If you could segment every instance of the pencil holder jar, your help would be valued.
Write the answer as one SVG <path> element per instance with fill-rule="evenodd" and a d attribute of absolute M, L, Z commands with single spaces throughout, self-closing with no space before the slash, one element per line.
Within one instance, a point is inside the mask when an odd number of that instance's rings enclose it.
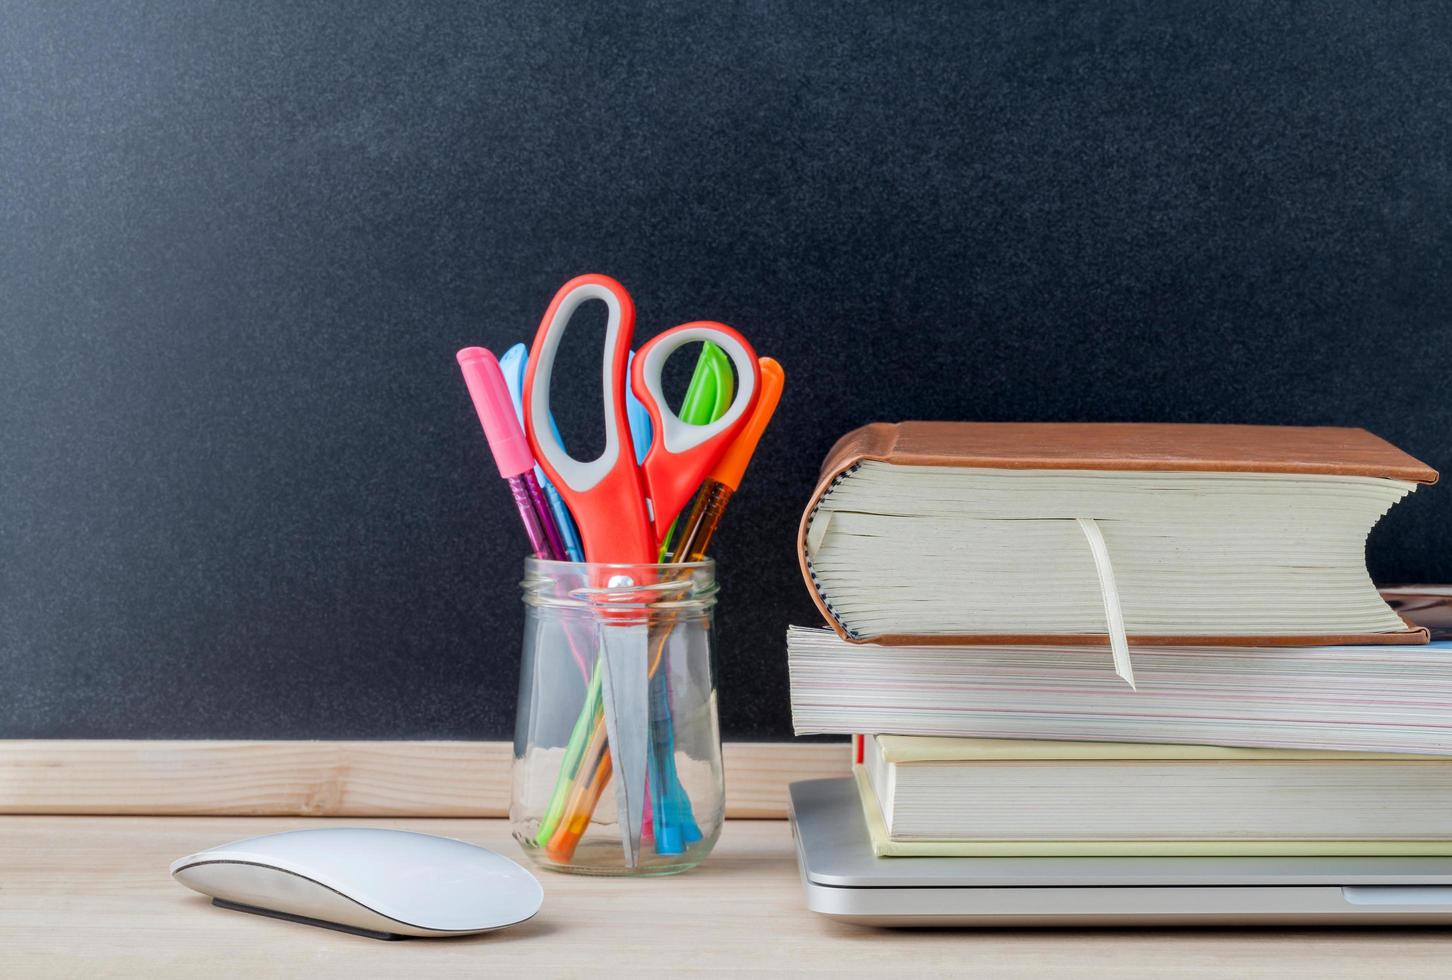
<path fill-rule="evenodd" d="M 687 870 L 704 860 L 718 838 L 724 815 L 724 788 L 713 664 L 716 585 L 713 561 L 663 565 L 618 565 L 526 559 L 522 589 L 526 612 L 512 779 L 511 822 L 513 835 L 533 862 L 543 867 L 573 873 L 626 876 L 665 875 Z"/>

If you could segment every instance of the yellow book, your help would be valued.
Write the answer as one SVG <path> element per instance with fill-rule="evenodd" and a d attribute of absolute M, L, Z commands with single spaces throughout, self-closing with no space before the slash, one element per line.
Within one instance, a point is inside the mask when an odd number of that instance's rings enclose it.
<path fill-rule="evenodd" d="M 1150 744 L 868 736 L 856 777 L 875 854 L 879 856 L 1452 856 L 1452 759 L 1420 756 Z"/>
<path fill-rule="evenodd" d="M 1078 741 L 877 735 L 865 737 L 877 743 L 884 758 L 890 762 L 904 764 L 989 761 L 1188 760 L 1206 761 L 1235 760 L 1248 761 L 1297 760 L 1343 762 L 1356 760 L 1419 761 L 1452 765 L 1452 757 L 1274 748 L 1260 748 L 1182 744 Z"/>

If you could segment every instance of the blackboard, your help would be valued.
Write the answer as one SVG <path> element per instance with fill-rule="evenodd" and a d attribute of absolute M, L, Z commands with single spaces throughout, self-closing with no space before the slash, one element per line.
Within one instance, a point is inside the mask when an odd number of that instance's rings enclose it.
<path fill-rule="evenodd" d="M 721 719 L 728 737 L 771 738 L 790 734 L 783 636 L 787 624 L 817 621 L 795 569 L 791 537 L 823 453 L 841 432 L 875 419 L 1230 421 L 1365 426 L 1445 471 L 1452 455 L 1452 7 L 1417 3 L 712 3 L 121 3 L 4 5 L 0 17 L 0 737 L 495 738 L 511 733 L 521 617 L 516 589 L 524 546 L 456 372 L 454 350 L 526 339 L 557 286 L 580 271 L 611 273 L 634 293 L 643 337 L 687 318 L 736 325 L 789 371 L 784 404 L 719 538 Z M 1378 581 L 1452 581 L 1452 495 L 1433 487 L 1396 508 L 1369 542 Z"/>

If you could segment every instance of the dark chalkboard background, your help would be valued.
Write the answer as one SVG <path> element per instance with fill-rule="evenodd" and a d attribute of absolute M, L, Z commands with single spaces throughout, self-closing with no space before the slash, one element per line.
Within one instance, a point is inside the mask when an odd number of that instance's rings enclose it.
<path fill-rule="evenodd" d="M 612 273 L 634 292 L 644 335 L 689 318 L 735 324 L 788 367 L 788 396 L 721 535 L 721 715 L 731 737 L 789 735 L 783 629 L 816 620 L 792 561 L 793 528 L 824 451 L 841 432 L 872 419 L 1162 420 L 1364 425 L 1445 470 L 1452 456 L 1452 9 L 1441 3 L 747 3 L 178 3 L 4 4 L 0 22 L 0 737 L 503 737 L 511 731 L 520 619 L 515 586 L 524 541 L 485 450 L 452 358 L 463 344 L 503 347 L 530 334 L 556 286 L 583 270 Z M 1452 495 L 1434 487 L 1399 507 L 1372 538 L 1370 562 L 1378 580 L 1452 581 Z"/>

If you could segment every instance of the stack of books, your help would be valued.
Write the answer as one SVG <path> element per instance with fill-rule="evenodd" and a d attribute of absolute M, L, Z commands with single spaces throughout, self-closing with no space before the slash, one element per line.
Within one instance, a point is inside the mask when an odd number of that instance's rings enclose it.
<path fill-rule="evenodd" d="M 1437 478 L 1435 471 L 1363 429 L 1217 425 L 900 423 L 859 428 L 834 446 L 800 527 L 799 548 L 805 580 L 830 629 L 792 628 L 787 634 L 794 722 L 798 734 L 851 733 L 864 816 L 878 855 L 1452 855 L 1452 643 L 1432 642 L 1427 629 L 1404 620 L 1372 583 L 1365 565 L 1365 541 L 1375 523 L 1401 498 Z"/>

